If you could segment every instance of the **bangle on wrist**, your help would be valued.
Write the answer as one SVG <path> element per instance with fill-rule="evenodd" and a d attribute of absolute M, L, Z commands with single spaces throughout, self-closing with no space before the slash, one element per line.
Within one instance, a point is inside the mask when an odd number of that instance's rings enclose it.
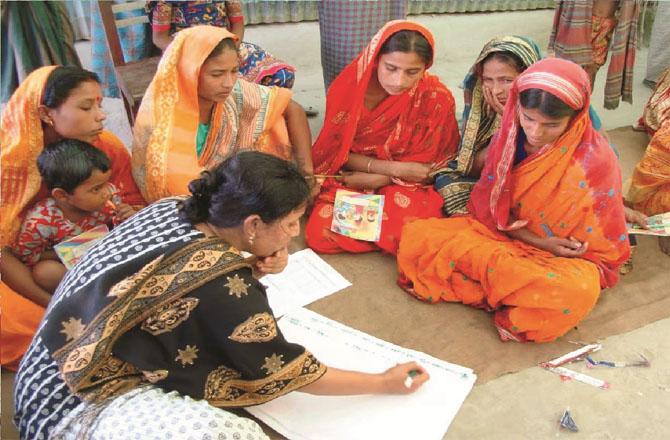
<path fill-rule="evenodd" d="M 372 158 L 368 161 L 367 165 L 366 170 L 367 168 L 367 173 L 370 174 L 371 172 L 371 166 L 374 159 Z"/>

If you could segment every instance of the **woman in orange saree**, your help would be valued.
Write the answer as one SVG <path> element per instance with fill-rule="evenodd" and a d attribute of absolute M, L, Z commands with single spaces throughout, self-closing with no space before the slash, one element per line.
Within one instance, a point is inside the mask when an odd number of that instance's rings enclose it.
<path fill-rule="evenodd" d="M 132 167 L 134 177 L 146 199 L 151 202 L 167 196 L 186 194 L 188 183 L 204 169 L 210 169 L 230 154 L 240 150 L 251 149 L 275 155 L 284 159 L 294 159 L 304 175 L 312 174 L 312 163 L 310 155 L 311 137 L 304 110 L 291 99 L 291 91 L 285 88 L 267 87 L 237 79 L 239 61 L 235 44 L 237 37 L 225 29 L 212 26 L 196 26 L 179 32 L 164 53 L 156 73 L 143 98 L 133 130 Z"/>
<path fill-rule="evenodd" d="M 627 200 L 636 209 L 650 216 L 670 211 L 670 68 L 668 68 L 659 79 L 656 87 L 646 106 L 640 122 L 652 137 L 643 157 L 634 169 L 631 186 L 627 195 Z M 661 248 L 666 254 L 670 255 L 670 237 L 658 237 Z"/>
<path fill-rule="evenodd" d="M 408 221 L 419 218 L 441 217 L 442 198 L 432 187 L 429 177 L 431 171 L 440 167 L 454 155 L 459 141 L 459 135 L 454 113 L 455 106 L 452 94 L 436 77 L 426 72 L 433 60 L 434 44 L 432 35 L 424 26 L 408 21 L 391 21 L 378 31 L 365 50 L 335 79 L 328 91 L 324 126 L 311 152 L 316 174 L 340 175 L 336 178 L 326 178 L 307 224 L 305 233 L 308 246 L 320 253 L 385 251 L 392 254 L 396 253 L 402 227 Z M 357 240 L 330 231 L 335 195 L 339 188 L 385 195 L 380 239 L 375 242 Z"/>
<path fill-rule="evenodd" d="M 0 360 L 3 366 L 15 368 L 28 345 L 50 299 L 50 295 L 33 281 L 30 270 L 13 255 L 10 249 L 19 231 L 25 209 L 47 196 L 48 192 L 42 184 L 36 163 L 36 158 L 45 146 L 62 138 L 75 138 L 91 143 L 109 156 L 112 166 L 111 182 L 121 190 L 121 196 L 125 203 L 139 208 L 145 203 L 130 173 L 130 157 L 125 147 L 117 137 L 103 129 L 104 113 L 100 107 L 102 92 L 96 75 L 77 67 L 46 66 L 33 71 L 21 84 L 9 100 L 2 116 L 2 126 L 0 130 L 2 184 L 1 182 L 0 236 L 2 251 L 0 298 L 3 317 L 0 335 Z"/>
<path fill-rule="evenodd" d="M 562 336 L 584 318 L 594 306 L 602 288 L 612 287 L 618 280 L 618 269 L 630 252 L 626 231 L 621 191 L 621 179 L 616 157 L 604 138 L 592 128 L 589 118 L 590 81 L 586 73 L 575 63 L 559 59 L 545 59 L 534 64 L 516 79 L 504 111 L 501 129 L 492 141 L 484 170 L 473 191 L 466 216 L 417 221 L 405 226 L 398 255 L 399 282 L 408 292 L 423 300 L 433 303 L 443 301 L 460 302 L 495 312 L 495 323 L 502 340 L 547 342 Z"/>
<path fill-rule="evenodd" d="M 668 68 L 660 78 L 655 89 L 646 106 L 643 116 L 640 121 L 652 137 L 643 157 L 634 170 L 631 187 L 627 199 L 636 208 L 648 216 L 670 211 L 670 68 Z"/>

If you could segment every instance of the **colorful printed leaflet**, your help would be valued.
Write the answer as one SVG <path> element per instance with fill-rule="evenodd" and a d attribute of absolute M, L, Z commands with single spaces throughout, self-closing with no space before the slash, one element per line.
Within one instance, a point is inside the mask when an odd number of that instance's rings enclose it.
<path fill-rule="evenodd" d="M 372 194 L 363 194 L 345 190 L 337 190 L 334 206 L 333 219 L 331 227 L 332 231 L 355 239 L 367 241 L 378 241 L 380 237 L 384 200 L 384 196 Z"/>
<path fill-rule="evenodd" d="M 649 229 L 643 229 L 636 225 L 628 225 L 628 233 L 631 234 L 650 235 L 661 236 L 670 236 L 670 212 L 664 213 L 648 217 L 647 222 Z"/>
<path fill-rule="evenodd" d="M 62 262 L 68 270 L 72 268 L 97 241 L 105 236 L 110 231 L 106 225 L 99 225 L 77 236 L 62 242 L 53 247 Z"/>

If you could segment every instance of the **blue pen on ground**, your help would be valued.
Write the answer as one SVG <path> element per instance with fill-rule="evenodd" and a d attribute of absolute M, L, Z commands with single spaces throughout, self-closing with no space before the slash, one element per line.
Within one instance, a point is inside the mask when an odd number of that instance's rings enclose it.
<path fill-rule="evenodd" d="M 622 362 L 599 360 L 595 360 L 589 356 L 585 357 L 588 367 L 603 366 L 612 368 L 631 367 L 650 367 L 651 365 L 650 361 L 643 355 L 639 354 L 641 359 L 637 361 L 631 362 Z"/>
<path fill-rule="evenodd" d="M 412 386 L 413 382 L 413 378 L 420 374 L 420 370 L 410 370 L 404 382 L 405 387 L 409 389 Z"/>

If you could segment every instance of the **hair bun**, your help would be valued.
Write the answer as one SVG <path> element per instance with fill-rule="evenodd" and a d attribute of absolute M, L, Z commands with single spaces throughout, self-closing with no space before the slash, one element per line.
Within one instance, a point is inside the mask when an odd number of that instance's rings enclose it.
<path fill-rule="evenodd" d="M 201 173 L 199 178 L 193 180 L 189 183 L 188 188 L 191 193 L 191 197 L 181 204 L 187 213 L 187 217 L 194 223 L 206 221 L 209 216 L 209 209 L 212 196 L 218 186 L 216 175 L 206 170 Z"/>
<path fill-rule="evenodd" d="M 263 222 L 270 223 L 283 217 L 293 210 L 305 203 L 309 195 L 309 188 L 304 178 L 292 164 L 275 156 L 254 151 L 244 151 L 229 156 L 221 163 L 210 170 L 202 172 L 200 177 L 190 182 L 188 188 L 193 196 L 185 200 L 180 208 L 182 217 L 194 224 L 206 221 L 217 227 L 226 228 L 236 227 L 243 223 L 244 219 L 253 214 L 260 216 Z"/>
<path fill-rule="evenodd" d="M 207 171 L 202 171 L 200 178 L 194 179 L 189 183 L 188 188 L 194 198 L 195 198 L 199 201 L 209 201 L 213 192 L 214 192 L 217 186 L 216 178 L 211 172 Z"/>

